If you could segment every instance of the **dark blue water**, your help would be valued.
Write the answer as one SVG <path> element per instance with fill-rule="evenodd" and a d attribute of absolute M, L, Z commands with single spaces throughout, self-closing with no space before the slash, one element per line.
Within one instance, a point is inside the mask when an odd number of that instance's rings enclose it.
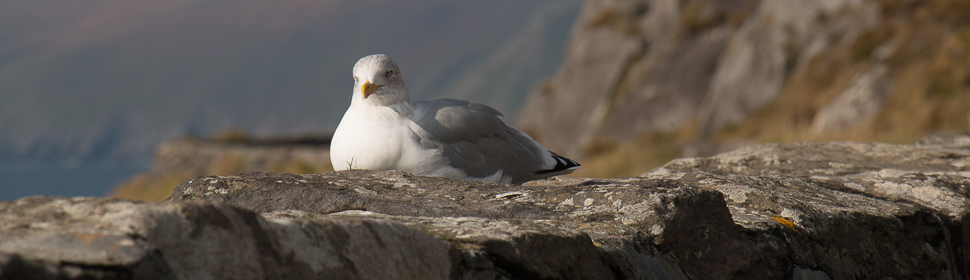
<path fill-rule="evenodd" d="M 65 196 L 104 196 L 119 183 L 127 179 L 148 167 L 150 162 L 120 163 L 103 163 L 99 162 L 91 163 L 9 162 L 0 161 L 0 200 L 14 200 L 25 196 L 36 195 Z"/>

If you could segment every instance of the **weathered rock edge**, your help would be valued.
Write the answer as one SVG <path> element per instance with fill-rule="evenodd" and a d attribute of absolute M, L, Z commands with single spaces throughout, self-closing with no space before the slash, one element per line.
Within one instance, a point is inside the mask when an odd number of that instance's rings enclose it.
<path fill-rule="evenodd" d="M 0 203 L 0 278 L 66 279 L 87 277 L 97 279 L 314 279 L 885 279 L 966 279 L 969 228 L 967 224 L 970 153 L 966 147 L 927 142 L 917 146 L 847 143 L 764 144 L 708 158 L 679 159 L 640 177 L 616 179 L 558 179 L 535 181 L 519 186 L 415 176 L 400 171 L 348 171 L 317 174 L 253 173 L 195 178 L 180 184 L 168 202 L 140 203 L 114 199 L 34 197 Z"/>

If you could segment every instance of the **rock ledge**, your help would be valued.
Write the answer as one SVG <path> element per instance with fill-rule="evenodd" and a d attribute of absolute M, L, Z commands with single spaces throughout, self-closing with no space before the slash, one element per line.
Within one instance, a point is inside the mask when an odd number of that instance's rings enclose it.
<path fill-rule="evenodd" d="M 191 179 L 179 185 L 167 202 L 146 203 L 100 198 L 31 197 L 0 203 L 0 278 L 61 279 L 89 278 L 98 279 L 736 279 L 966 279 L 970 228 L 967 224 L 970 151 L 961 146 L 933 144 L 915 146 L 840 142 L 757 145 L 709 158 L 679 159 L 639 177 L 611 179 L 557 178 L 513 185 L 414 176 L 405 172 L 357 170 L 316 174 L 248 173 L 235 176 L 208 176 Z"/>

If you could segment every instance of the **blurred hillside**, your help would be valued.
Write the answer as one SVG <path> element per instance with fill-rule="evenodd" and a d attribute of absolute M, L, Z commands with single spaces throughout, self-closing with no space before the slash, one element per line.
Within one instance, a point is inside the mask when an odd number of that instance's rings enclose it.
<path fill-rule="evenodd" d="M 207 138 L 188 137 L 164 142 L 157 148 L 150 168 L 121 183 L 110 192 L 107 196 L 146 201 L 155 201 L 163 199 L 171 195 L 173 189 L 181 183 L 194 177 L 214 175 L 234 175 L 247 172 L 262 171 L 296 173 L 317 173 L 333 170 L 330 163 L 329 148 L 330 136 L 311 135 L 291 138 L 271 138 L 267 139 L 253 138 L 242 131 L 227 130 L 216 133 Z"/>
<path fill-rule="evenodd" d="M 676 157 L 706 156 L 755 142 L 833 141 L 839 140 L 911 143 L 930 132 L 967 131 L 970 108 L 970 0 L 927 1 L 911 0 L 866 1 L 794 0 L 641 0 L 637 1 L 591 0 L 586 2 L 573 29 L 563 61 L 555 76 L 535 88 L 517 120 L 519 127 L 562 155 L 583 159 L 583 169 L 576 175 L 603 177 L 635 176 Z"/>
<path fill-rule="evenodd" d="M 0 1 L 0 159 L 54 160 L 68 158 L 82 160 L 146 158 L 164 140 L 190 135 L 204 135 L 229 128 L 242 128 L 257 136 L 315 133 L 333 130 L 349 103 L 352 82 L 350 70 L 358 58 L 373 53 L 388 53 L 401 65 L 412 96 L 420 100 L 447 96 L 481 101 L 513 115 L 536 79 L 551 75 L 560 60 L 566 37 L 578 10 L 579 0 L 459 2 L 445 1 L 320 1 L 248 2 L 217 0 L 133 1 L 87 0 L 69 1 Z"/>

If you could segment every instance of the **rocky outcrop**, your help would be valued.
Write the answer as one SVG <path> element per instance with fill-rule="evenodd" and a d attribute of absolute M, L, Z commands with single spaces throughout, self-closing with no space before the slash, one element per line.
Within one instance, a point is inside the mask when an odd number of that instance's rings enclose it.
<path fill-rule="evenodd" d="M 268 279 L 738 279 L 965 279 L 968 275 L 970 191 L 970 136 L 953 135 L 927 138 L 916 145 L 841 142 L 756 145 L 708 158 L 679 159 L 639 177 L 611 179 L 556 178 L 514 185 L 414 176 L 405 172 L 355 170 L 317 174 L 260 173 L 193 178 L 179 185 L 167 202 L 141 203 L 115 199 L 31 197 L 0 203 L 0 277 L 127 279 L 205 279 L 209 278 Z"/>
<path fill-rule="evenodd" d="M 966 130 L 970 76 L 970 42 L 960 35 L 970 26 L 970 7 L 962 0 L 926 1 L 736 0 L 638 0 L 634 1 L 590 0 L 585 5 L 573 28 L 562 63 L 552 79 L 538 83 L 521 112 L 517 126 L 560 154 L 581 159 L 628 154 L 659 153 L 664 158 L 706 156 L 736 148 L 736 142 L 821 141 L 836 140 L 910 142 L 932 131 Z M 590 170 L 593 176 L 617 176 L 606 171 Z"/>

